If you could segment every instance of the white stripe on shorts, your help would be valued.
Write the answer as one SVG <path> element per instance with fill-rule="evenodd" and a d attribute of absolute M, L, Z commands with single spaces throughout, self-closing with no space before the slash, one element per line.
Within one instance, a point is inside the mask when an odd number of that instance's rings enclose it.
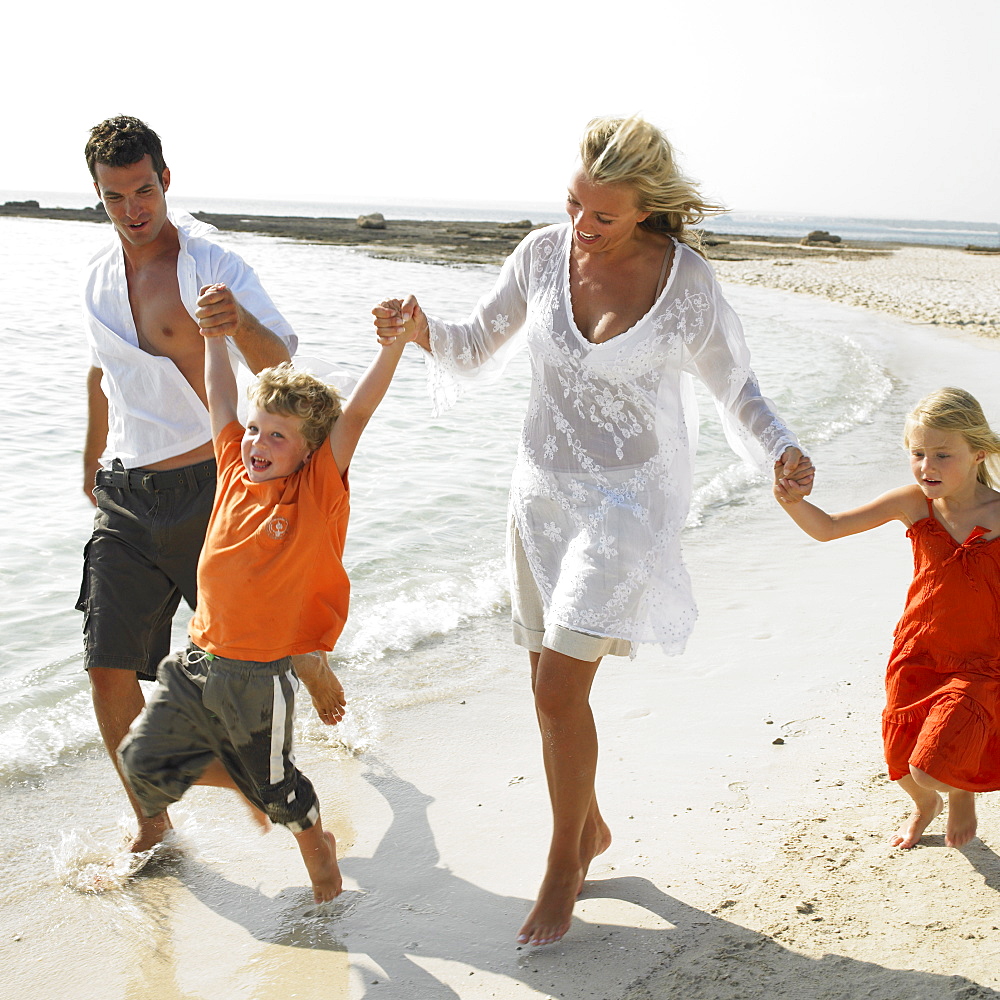
<path fill-rule="evenodd" d="M 284 733 L 287 715 L 287 704 L 281 685 L 281 676 L 276 674 L 273 678 L 273 690 L 271 743 L 269 763 L 269 775 L 271 784 L 278 784 L 284 780 L 284 759 L 283 755 Z"/>

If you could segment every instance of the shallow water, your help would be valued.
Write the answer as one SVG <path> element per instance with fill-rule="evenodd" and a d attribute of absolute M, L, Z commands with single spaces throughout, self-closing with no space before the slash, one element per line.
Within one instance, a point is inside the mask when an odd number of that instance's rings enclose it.
<path fill-rule="evenodd" d="M 407 354 L 389 395 L 365 436 L 352 466 L 352 520 L 345 558 L 353 583 L 351 616 L 334 658 L 349 688 L 352 713 L 335 738 L 354 748 L 376 740 L 386 707 L 416 703 L 475 682 L 476 670 L 489 669 L 468 653 L 465 631 L 502 616 L 508 607 L 503 557 L 506 493 L 527 387 L 527 361 L 516 357 L 502 383 L 467 399 L 441 419 L 428 416 L 422 362 L 415 350 Z M 87 358 L 77 298 L 79 274 L 87 259 L 110 235 L 107 228 L 85 224 L 0 218 L 0 266 L 5 277 L 2 334 L 10 349 L 0 380 L 7 406 L 8 448 L 12 448 L 20 482 L 31 483 L 30 504 L 13 507 L 0 523 L 3 599 L 0 603 L 0 774 L 21 781 L 99 746 L 81 663 L 79 615 L 73 609 L 79 585 L 81 549 L 89 533 L 91 509 L 82 493 L 79 470 L 84 427 L 84 376 Z M 810 450 L 874 421 L 897 421 L 915 395 L 894 369 L 894 351 L 905 324 L 855 309 L 757 288 L 733 287 L 726 291 L 745 323 L 761 385 Z M 449 267 L 378 260 L 347 248 L 309 245 L 240 234 L 219 237 L 250 260 L 301 338 L 300 352 L 360 371 L 375 351 L 369 309 L 381 298 L 414 290 L 429 309 L 445 316 L 463 316 L 492 282 L 496 267 Z M 726 448 L 712 403 L 702 394 L 701 440 L 688 545 L 706 531 L 719 530 L 766 495 Z M 182 614 L 176 631 L 180 643 L 186 622 Z"/>

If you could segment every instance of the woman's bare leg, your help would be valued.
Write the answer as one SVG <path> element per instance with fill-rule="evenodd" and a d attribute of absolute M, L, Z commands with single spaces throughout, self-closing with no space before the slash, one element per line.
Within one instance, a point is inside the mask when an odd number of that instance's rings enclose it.
<path fill-rule="evenodd" d="M 520 942 L 538 946 L 560 940 L 570 926 L 574 901 L 582 886 L 591 859 L 609 847 L 611 836 L 598 808 L 594 786 L 597 760 L 597 736 L 589 701 L 591 687 L 600 661 L 582 661 L 543 647 L 542 653 L 530 653 L 536 712 L 542 741 L 543 758 L 553 816 L 553 828 L 546 873 L 536 903 L 516 938 Z"/>

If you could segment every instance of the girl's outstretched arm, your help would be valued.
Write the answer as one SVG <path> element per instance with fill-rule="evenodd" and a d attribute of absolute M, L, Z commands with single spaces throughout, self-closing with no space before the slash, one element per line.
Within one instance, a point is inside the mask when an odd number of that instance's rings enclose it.
<path fill-rule="evenodd" d="M 859 507 L 836 514 L 830 514 L 806 500 L 791 480 L 777 480 L 773 492 L 780 505 L 803 531 L 819 541 L 828 541 L 867 531 L 893 520 L 899 520 L 909 526 L 927 515 L 926 504 L 922 491 L 915 485 L 894 489 Z"/>
<path fill-rule="evenodd" d="M 347 470 L 362 433 L 387 391 L 407 340 L 405 335 L 398 335 L 392 340 L 380 347 L 378 354 L 361 378 L 343 408 L 330 433 L 329 442 L 338 468 L 342 474 Z"/>

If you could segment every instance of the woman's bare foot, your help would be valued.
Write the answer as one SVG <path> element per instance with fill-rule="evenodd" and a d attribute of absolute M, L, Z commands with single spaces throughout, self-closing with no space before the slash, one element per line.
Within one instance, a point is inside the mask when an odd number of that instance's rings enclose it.
<path fill-rule="evenodd" d="M 318 822 L 316 825 L 301 833 L 295 835 L 311 881 L 315 903 L 322 903 L 333 899 L 342 893 L 342 877 L 337 860 L 335 839 L 331 833 L 323 831 Z"/>
<path fill-rule="evenodd" d="M 128 851 L 137 854 L 147 852 L 161 842 L 166 834 L 172 827 L 168 814 L 164 811 L 156 816 L 140 818 L 137 834 L 128 847 Z"/>
<path fill-rule="evenodd" d="M 571 924 L 573 906 L 587 872 L 579 867 L 559 868 L 550 865 L 543 880 L 537 901 L 517 936 L 518 943 L 539 946 L 555 943 L 565 935 Z"/>
<path fill-rule="evenodd" d="M 915 806 L 914 810 L 900 828 L 897 833 L 890 837 L 889 843 L 893 846 L 903 849 L 909 849 L 916 846 L 927 827 L 941 812 L 944 804 L 941 796 L 937 792 L 922 789 L 923 794 L 919 801 L 914 797 Z"/>
<path fill-rule="evenodd" d="M 612 842 L 611 831 L 599 814 L 595 822 L 588 821 L 581 834 L 580 847 L 580 855 L 582 874 L 577 894 L 581 891 L 591 863 L 593 859 L 608 850 Z"/>
<path fill-rule="evenodd" d="M 974 793 L 966 791 L 954 791 L 949 793 L 948 814 L 945 838 L 946 845 L 955 848 L 960 848 L 966 845 L 974 838 L 977 828 L 977 821 Z"/>

